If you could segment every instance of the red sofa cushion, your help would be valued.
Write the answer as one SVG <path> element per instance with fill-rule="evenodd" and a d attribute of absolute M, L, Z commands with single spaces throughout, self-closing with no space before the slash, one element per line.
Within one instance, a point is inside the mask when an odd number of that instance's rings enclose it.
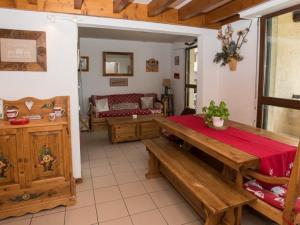
<path fill-rule="evenodd" d="M 254 180 L 250 180 L 252 181 L 249 181 L 244 184 L 244 188 L 249 192 L 253 194 L 260 199 L 265 202 L 272 206 L 281 210 L 285 209 L 284 208 L 286 195 L 287 190 L 286 186 L 278 186 L 274 187 L 270 190 L 268 190 L 264 188 L 259 183 Z M 300 199 L 298 198 L 297 202 L 296 200 L 295 210 L 297 213 L 300 212 Z"/>
<path fill-rule="evenodd" d="M 151 110 L 149 109 L 128 109 L 124 110 L 114 110 L 103 112 L 98 112 L 96 115 L 96 117 L 116 117 L 131 116 L 135 114 L 138 115 L 148 115 L 152 114 Z"/>

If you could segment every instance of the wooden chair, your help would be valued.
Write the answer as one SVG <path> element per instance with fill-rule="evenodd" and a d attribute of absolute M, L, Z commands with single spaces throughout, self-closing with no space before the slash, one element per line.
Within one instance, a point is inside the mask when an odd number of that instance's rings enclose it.
<path fill-rule="evenodd" d="M 285 202 L 283 210 L 274 207 L 264 201 L 260 199 L 250 204 L 250 208 L 251 207 L 275 222 L 281 225 L 293 225 L 300 224 L 300 211 L 296 212 L 295 207 L 297 201 L 300 196 L 300 143 L 299 143 L 297 152 L 296 154 L 292 171 L 290 178 L 284 177 L 273 177 L 265 176 L 253 171 L 246 171 L 245 174 L 247 176 L 255 179 L 267 184 L 280 185 L 287 185 L 287 191 L 285 199 Z"/>

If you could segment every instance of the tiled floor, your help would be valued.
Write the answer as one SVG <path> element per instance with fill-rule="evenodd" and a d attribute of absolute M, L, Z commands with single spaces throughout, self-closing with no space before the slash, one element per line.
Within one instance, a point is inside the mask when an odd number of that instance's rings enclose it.
<path fill-rule="evenodd" d="M 202 225 L 203 223 L 191 208 L 164 178 L 146 180 L 144 176 L 147 166 L 147 162 L 148 156 L 142 143 L 137 142 L 118 144 L 113 145 L 109 143 L 106 132 L 100 133 L 83 134 L 82 141 L 82 165 L 83 183 L 77 186 L 77 205 L 70 207 L 60 207 L 35 214 L 26 215 L 21 217 L 7 219 L 0 222 L 0 224 L 15 225 L 126 225 Z M 272 223 L 263 219 L 252 213 L 246 212 L 242 222 L 243 225 L 271 225 Z"/>

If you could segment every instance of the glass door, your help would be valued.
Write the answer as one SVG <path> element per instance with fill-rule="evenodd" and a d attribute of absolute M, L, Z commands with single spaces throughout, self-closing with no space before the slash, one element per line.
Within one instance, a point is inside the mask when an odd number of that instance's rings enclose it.
<path fill-rule="evenodd" d="M 261 18 L 261 38 L 260 75 L 258 101 L 258 113 L 257 126 L 274 132 L 281 133 L 299 138 L 300 134 L 300 47 L 300 7 L 298 6 Z"/>
<path fill-rule="evenodd" d="M 186 66 L 185 85 L 185 107 L 187 108 L 196 109 L 197 88 L 197 81 L 196 77 L 197 71 L 198 51 L 198 50 L 197 46 L 192 46 L 194 47 L 187 48 L 185 52 Z"/>

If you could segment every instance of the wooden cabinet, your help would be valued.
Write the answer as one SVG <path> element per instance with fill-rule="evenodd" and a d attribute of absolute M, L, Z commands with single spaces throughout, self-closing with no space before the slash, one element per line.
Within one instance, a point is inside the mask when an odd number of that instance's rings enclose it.
<path fill-rule="evenodd" d="M 37 121 L 32 121 L 25 125 L 11 125 L 6 121 L 0 121 L 0 219 L 11 216 L 18 216 L 30 212 L 37 212 L 43 209 L 47 209 L 55 207 L 59 205 L 71 205 L 75 203 L 75 186 L 74 179 L 72 175 L 71 150 L 69 132 L 68 112 L 65 116 L 55 121 L 49 121 L 47 117 Z M 65 106 L 68 111 L 68 97 L 60 97 L 65 99 L 66 103 Z M 13 103 L 18 106 L 18 101 Z M 5 103 L 12 104 L 10 101 Z M 33 101 L 39 101 L 34 98 Z"/>

